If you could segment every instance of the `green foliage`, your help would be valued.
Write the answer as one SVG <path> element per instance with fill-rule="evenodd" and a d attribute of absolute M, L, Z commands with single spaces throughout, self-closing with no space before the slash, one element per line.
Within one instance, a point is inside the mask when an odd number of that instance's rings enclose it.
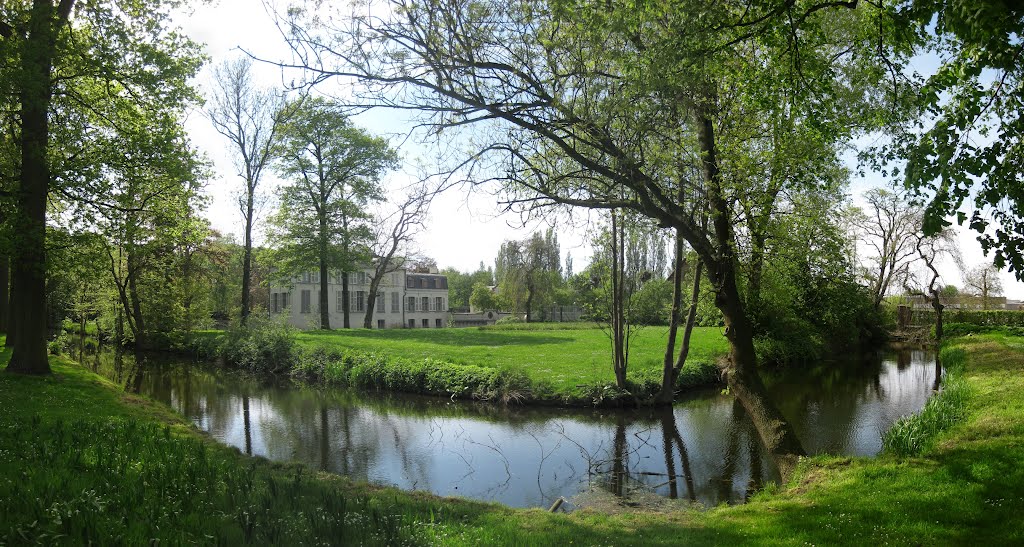
<path fill-rule="evenodd" d="M 557 236 L 551 227 L 544 233 L 536 232 L 523 241 L 505 241 L 499 250 L 496 261 L 495 277 L 503 303 L 508 304 L 508 310 L 517 313 L 526 313 L 527 321 L 538 320 L 536 311 L 542 309 L 553 301 L 556 288 L 561 284 L 561 259 Z"/>
<path fill-rule="evenodd" d="M 305 353 L 291 372 L 295 377 L 337 385 L 431 395 L 503 402 L 519 402 L 525 399 L 540 400 L 551 396 L 551 388 L 541 383 L 537 385 L 521 371 L 510 367 L 498 368 L 463 365 L 430 359 L 416 360 L 389 357 L 384 355 L 354 351 L 333 351 L 321 347 Z"/>
<path fill-rule="evenodd" d="M 385 139 L 371 135 L 351 122 L 341 104 L 322 98 L 302 97 L 286 105 L 288 120 L 282 129 L 279 172 L 290 183 L 281 189 L 279 209 L 271 219 L 270 238 L 274 245 L 273 262 L 282 280 L 302 272 L 317 270 L 322 266 L 331 271 L 353 271 L 356 265 L 369 260 L 369 245 L 372 235 L 369 225 L 368 203 L 384 198 L 379 179 L 388 171 L 398 166 L 398 156 Z"/>
<path fill-rule="evenodd" d="M 951 217 L 975 231 L 986 255 L 992 251 L 996 266 L 1008 265 L 1020 280 L 1024 278 L 1024 185 L 1020 184 L 1021 160 L 1020 147 L 1024 138 L 1024 109 L 1020 106 L 1024 93 L 1024 64 L 1020 60 L 1024 47 L 1020 38 L 1024 32 L 1024 13 L 1016 2 L 926 0 L 899 5 L 902 12 L 897 20 L 908 23 L 912 32 L 939 50 L 942 65 L 918 90 L 920 112 L 911 120 L 923 128 L 920 119 L 935 120 L 925 131 L 904 131 L 892 158 L 906 162 L 905 183 L 928 201 L 924 226 L 926 233 L 933 234 L 950 224 Z"/>
<path fill-rule="evenodd" d="M 1024 337 L 1024 326 L 979 325 L 970 323 L 964 323 L 954 322 L 954 323 L 944 323 L 944 335 L 949 338 L 978 334 L 1000 334 L 1006 336 L 1015 336 Z"/>
<path fill-rule="evenodd" d="M 964 348 L 944 348 L 940 353 L 940 361 L 946 369 L 941 391 L 930 399 L 919 414 L 902 418 L 895 423 L 883 436 L 883 447 L 887 452 L 902 457 L 918 456 L 933 447 L 937 437 L 946 430 L 963 421 L 967 414 L 967 407 L 972 395 L 970 386 L 963 376 L 966 357 Z"/>
<path fill-rule="evenodd" d="M 471 306 L 470 300 L 477 284 L 492 286 L 496 284 L 492 267 L 486 267 L 482 261 L 476 271 L 469 273 L 461 272 L 453 268 L 447 268 L 439 272 L 447 277 L 449 290 L 449 308 L 467 308 Z"/>
<path fill-rule="evenodd" d="M 469 298 L 469 305 L 472 310 L 480 311 L 493 310 L 497 309 L 498 303 L 494 294 L 488 286 L 478 282 L 473 285 L 471 294 Z"/>
<path fill-rule="evenodd" d="M 387 545 L 410 541 L 416 536 L 408 510 L 364 495 L 349 494 L 312 479 L 302 468 L 273 472 L 254 462 L 243 463 L 197 438 L 179 436 L 167 426 L 131 420 L 44 422 L 37 416 L 29 420 L 8 424 L 0 430 L 0 443 L 11 458 L 0 464 L 5 476 L 19 476 L 19 480 L 0 482 L 0 511 L 6 516 L 0 528 L 0 539 L 14 544 L 29 541 L 53 542 L 180 543 L 269 543 L 309 541 L 330 537 L 334 542 Z"/>
<path fill-rule="evenodd" d="M 195 349 L 202 352 L 213 352 L 231 365 L 258 372 L 286 372 L 292 368 L 297 359 L 296 345 L 293 329 L 284 323 L 280 324 L 268 319 L 253 316 L 246 326 L 237 326 L 226 332 L 223 338 L 214 349 L 207 346 L 208 342 L 199 342 Z"/>
<path fill-rule="evenodd" d="M 995 326 L 1024 327 L 1024 311 L 1016 310 L 981 310 L 947 309 L 943 313 L 944 321 L 952 323 L 965 323 L 982 326 Z M 915 321 L 923 323 L 934 323 L 934 311 L 930 309 L 914 310 Z"/>

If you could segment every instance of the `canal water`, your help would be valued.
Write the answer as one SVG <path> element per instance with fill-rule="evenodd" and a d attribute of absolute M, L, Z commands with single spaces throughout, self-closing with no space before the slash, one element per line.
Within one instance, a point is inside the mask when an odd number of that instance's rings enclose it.
<path fill-rule="evenodd" d="M 718 388 L 689 393 L 671 409 L 643 410 L 539 408 L 487 404 L 403 395 L 379 395 L 310 386 L 276 378 L 255 376 L 194 363 L 147 358 L 140 376 L 130 381 L 141 393 L 168 404 L 218 440 L 251 454 L 279 461 L 299 461 L 317 469 L 405 489 L 498 502 L 515 507 L 548 507 L 561 496 L 568 500 L 564 508 L 611 503 L 638 505 L 666 503 L 671 499 L 708 506 L 742 502 L 768 482 L 778 480 L 778 470 L 762 448 L 753 426 L 738 401 Z M 835 363 L 765 378 L 773 398 L 792 422 L 807 453 L 870 456 L 881 451 L 881 436 L 897 418 L 918 412 L 934 391 L 936 369 L 934 352 L 902 351 L 855 362 Z"/>

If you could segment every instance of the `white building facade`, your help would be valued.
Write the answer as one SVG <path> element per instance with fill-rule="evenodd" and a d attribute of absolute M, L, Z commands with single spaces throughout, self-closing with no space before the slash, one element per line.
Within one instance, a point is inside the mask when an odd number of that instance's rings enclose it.
<path fill-rule="evenodd" d="M 375 329 L 410 328 L 443 328 L 448 326 L 448 289 L 446 276 L 433 273 L 411 273 L 403 270 L 385 274 L 378 288 L 371 325 Z M 290 284 L 272 284 L 270 288 L 270 314 L 273 319 L 284 319 L 288 324 L 301 329 L 320 329 L 320 277 L 318 272 L 306 272 L 292 279 Z M 350 305 L 349 316 L 351 328 L 361 328 L 366 314 L 372 270 L 358 270 L 353 272 L 331 274 L 327 288 L 330 328 L 340 328 L 344 326 L 342 275 L 348 275 Z"/>

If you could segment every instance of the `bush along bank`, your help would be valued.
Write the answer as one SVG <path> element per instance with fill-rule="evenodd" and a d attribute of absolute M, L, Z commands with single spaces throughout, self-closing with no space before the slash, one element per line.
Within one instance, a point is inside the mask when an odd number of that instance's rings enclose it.
<path fill-rule="evenodd" d="M 522 369 L 513 367 L 489 367 L 431 359 L 410 359 L 378 353 L 344 349 L 310 348 L 299 345 L 289 328 L 262 322 L 243 329 L 230 330 L 222 336 L 198 336 L 189 341 L 189 350 L 203 358 L 215 360 L 224 365 L 261 373 L 286 374 L 299 380 L 337 386 L 516 404 L 613 407 L 635 405 L 637 401 L 651 400 L 660 389 L 660 372 L 644 371 L 629 374 L 629 389 L 621 390 L 612 383 L 581 384 L 561 391 L 542 379 L 532 378 Z M 717 366 L 709 362 L 688 362 L 680 374 L 677 384 L 678 389 L 717 385 L 721 380 Z"/>

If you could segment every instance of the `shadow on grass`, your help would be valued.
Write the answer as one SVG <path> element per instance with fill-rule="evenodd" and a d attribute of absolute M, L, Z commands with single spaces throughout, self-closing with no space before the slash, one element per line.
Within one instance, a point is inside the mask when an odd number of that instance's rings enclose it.
<path fill-rule="evenodd" d="M 508 346 L 515 345 L 530 346 L 548 344 L 569 344 L 577 341 L 576 337 L 569 334 L 561 336 L 553 336 L 535 331 L 514 332 L 508 331 L 491 331 L 448 329 L 395 329 L 387 330 L 351 329 L 350 330 L 314 331 L 305 331 L 302 335 L 322 339 L 333 339 L 341 344 L 346 339 L 380 340 L 399 343 L 405 341 L 431 344 L 457 346 Z M 561 333 L 566 331 L 552 331 Z"/>

